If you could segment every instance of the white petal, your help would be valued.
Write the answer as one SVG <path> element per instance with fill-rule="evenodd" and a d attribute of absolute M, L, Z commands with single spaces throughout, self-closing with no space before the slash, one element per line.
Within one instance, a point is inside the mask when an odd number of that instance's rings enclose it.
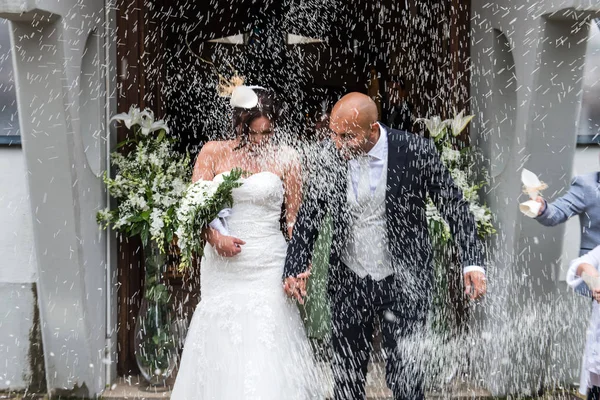
<path fill-rule="evenodd" d="M 128 113 L 121 113 L 114 116 L 110 119 L 110 123 L 111 122 L 114 120 L 120 121 L 124 121 L 130 119 L 130 117 Z"/>

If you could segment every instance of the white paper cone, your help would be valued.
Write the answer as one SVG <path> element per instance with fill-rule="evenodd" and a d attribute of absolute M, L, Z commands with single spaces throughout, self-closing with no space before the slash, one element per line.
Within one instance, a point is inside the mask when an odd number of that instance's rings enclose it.
<path fill-rule="evenodd" d="M 522 183 L 527 187 L 537 187 L 541 185 L 541 183 L 537 175 L 530 171 L 526 169 L 523 169 L 521 177 L 522 179 Z"/>
<path fill-rule="evenodd" d="M 536 201 L 532 200 L 528 201 L 520 204 L 519 207 L 520 211 L 525 215 L 531 218 L 536 218 L 542 205 Z"/>
<path fill-rule="evenodd" d="M 526 169 L 522 169 L 521 179 L 523 184 L 527 189 L 528 194 L 533 201 L 537 197 L 539 193 L 537 189 L 542 185 L 537 175 Z"/>

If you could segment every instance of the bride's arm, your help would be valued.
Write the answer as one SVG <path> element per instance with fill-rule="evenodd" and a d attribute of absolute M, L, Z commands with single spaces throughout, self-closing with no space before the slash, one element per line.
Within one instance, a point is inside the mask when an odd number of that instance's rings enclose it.
<path fill-rule="evenodd" d="M 215 164 L 219 154 L 219 148 L 220 144 L 217 142 L 207 142 L 202 148 L 198 156 L 193 170 L 192 181 L 195 182 L 199 180 L 212 180 L 215 176 Z M 229 236 L 224 236 L 214 229 L 208 226 L 203 229 L 202 234 L 203 239 L 207 241 L 221 256 L 230 257 L 235 255 L 241 252 L 241 245 L 246 244 L 239 239 Z"/>
<path fill-rule="evenodd" d="M 202 147 L 194 165 L 192 177 L 192 182 L 195 182 L 199 180 L 210 180 L 214 179 L 214 162 L 216 151 L 218 144 L 212 141 L 204 144 Z M 202 231 L 202 237 L 211 244 L 215 241 L 217 232 L 208 226 Z"/>
<path fill-rule="evenodd" d="M 298 157 L 296 153 L 290 150 L 292 152 L 284 173 L 285 205 L 286 214 L 285 215 L 288 238 L 292 237 L 293 228 L 297 218 L 298 213 L 302 200 L 302 188 L 301 165 Z"/>

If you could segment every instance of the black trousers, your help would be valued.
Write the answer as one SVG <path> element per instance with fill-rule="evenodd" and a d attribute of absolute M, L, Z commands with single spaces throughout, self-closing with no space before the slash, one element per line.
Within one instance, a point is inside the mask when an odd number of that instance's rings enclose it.
<path fill-rule="evenodd" d="M 600 400 L 600 387 L 594 386 L 588 389 L 587 400 Z"/>
<path fill-rule="evenodd" d="M 332 315 L 332 344 L 333 354 L 332 365 L 334 380 L 334 400 L 359 400 L 366 399 L 365 388 L 367 369 L 371 352 L 375 318 L 379 319 L 383 337 L 383 346 L 386 356 L 386 384 L 393 392 L 395 400 L 424 400 L 422 360 L 417 359 L 419 355 L 402 356 L 398 350 L 397 341 L 424 330 L 429 305 L 421 301 L 413 302 L 401 298 L 399 287 L 402 283 L 394 275 L 378 282 L 368 276 L 363 279 L 344 266 L 337 274 L 336 281 L 330 291 Z"/>

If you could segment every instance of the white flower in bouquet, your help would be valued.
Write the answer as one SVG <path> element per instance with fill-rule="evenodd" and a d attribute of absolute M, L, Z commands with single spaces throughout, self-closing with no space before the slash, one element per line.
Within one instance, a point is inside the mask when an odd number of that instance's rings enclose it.
<path fill-rule="evenodd" d="M 116 169 L 116 176 L 112 179 L 105 172 L 104 181 L 111 196 L 117 200 L 118 206 L 111 210 L 101 210 L 97 215 L 97 221 L 105 227 L 111 224 L 113 229 L 120 231 L 129 236 L 140 235 L 144 247 L 152 239 L 161 251 L 172 241 L 174 232 L 177 227 L 176 210 L 183 193 L 183 182 L 189 181 L 191 173 L 189 155 L 183 156 L 173 149 L 173 139 L 167 138 L 168 127 L 161 121 L 155 122 L 153 113 L 149 110 L 141 111 L 133 106 L 128 113 L 116 115 L 113 119 L 121 121 L 133 131 L 128 140 L 119 144 L 118 148 L 127 145 L 131 147 L 124 155 L 116 152 L 111 155 L 111 163 Z"/>
<path fill-rule="evenodd" d="M 181 202 L 181 204 L 177 211 L 177 216 L 180 221 L 187 222 L 194 217 L 190 212 L 195 206 L 202 207 L 212 198 L 218 187 L 218 183 L 211 181 L 200 180 L 191 184 Z"/>
<path fill-rule="evenodd" d="M 455 168 L 450 171 L 453 179 L 456 185 L 462 189 L 467 188 L 469 185 L 466 172 L 460 169 L 456 168 Z"/>
<path fill-rule="evenodd" d="M 459 162 L 461 158 L 461 154 L 460 151 L 452 149 L 451 147 L 444 146 L 441 156 L 442 160 L 446 165 L 455 163 Z"/>
<path fill-rule="evenodd" d="M 451 239 L 451 233 L 449 225 L 441 215 L 433 202 L 429 198 L 426 207 L 426 216 L 430 226 L 430 230 L 433 230 L 432 234 L 437 237 L 445 241 Z"/>
<path fill-rule="evenodd" d="M 478 204 L 474 203 L 470 203 L 469 207 L 471 212 L 474 216 L 477 222 L 486 220 L 487 216 L 486 214 L 486 210 Z"/>
<path fill-rule="evenodd" d="M 148 205 L 146 201 L 143 197 L 138 194 L 137 194 L 130 197 L 129 200 L 130 203 L 133 208 L 138 210 L 145 211 L 149 209 Z"/>
<path fill-rule="evenodd" d="M 232 190 L 241 185 L 242 170 L 234 169 L 228 174 L 223 175 L 223 182 L 219 182 L 201 180 L 193 183 L 188 187 L 176 213 L 177 219 L 179 224 L 176 233 L 180 250 L 181 260 L 180 268 L 184 269 L 190 266 L 194 254 L 201 256 L 203 245 L 201 235 L 203 229 L 216 218 L 221 210 L 231 206 L 233 202 Z"/>
<path fill-rule="evenodd" d="M 452 118 L 444 121 L 437 115 L 429 119 L 420 118 L 416 121 L 424 122 L 434 141 L 442 162 L 449 171 L 455 184 L 461 189 L 464 198 L 469 204 L 470 209 L 476 219 L 479 236 L 483 238 L 496 232 L 492 223 L 493 215 L 488 207 L 480 204 L 479 191 L 487 182 L 475 183 L 476 176 L 473 172 L 474 162 L 472 162 L 473 152 L 469 146 L 461 142 L 457 142 L 452 138 L 459 136 L 473 118 L 472 114 L 465 116 L 465 111 L 463 110 Z M 430 222 L 435 223 L 443 221 L 430 199 L 427 205 L 427 217 Z M 446 224 L 443 232 L 433 232 L 445 238 L 450 234 Z M 484 171 L 476 171 L 480 175 L 486 175 Z M 448 129 L 452 137 L 445 134 Z"/>
<path fill-rule="evenodd" d="M 154 118 L 154 114 L 149 108 L 142 111 L 137 107 L 132 106 L 128 113 L 120 113 L 111 118 L 111 121 L 115 120 L 118 121 L 123 122 L 127 129 L 131 129 L 133 127 L 138 126 L 141 134 L 144 136 L 148 136 L 152 132 L 163 130 L 167 135 L 169 132 L 169 128 L 163 120 L 155 121 Z"/>
<path fill-rule="evenodd" d="M 162 161 L 158 156 L 157 154 L 151 154 L 148 156 L 148 160 L 151 166 L 160 167 L 162 166 Z"/>
<path fill-rule="evenodd" d="M 187 186 L 183 180 L 179 178 L 175 178 L 172 183 L 173 190 L 176 195 L 182 195 L 186 192 Z"/>
<path fill-rule="evenodd" d="M 127 129 L 131 129 L 131 127 L 137 125 L 141 125 L 143 119 L 151 115 L 149 110 L 140 111 L 139 107 L 131 106 L 128 113 L 121 113 L 116 115 L 112 117 L 110 121 L 114 120 L 123 122 L 127 128 Z"/>
<path fill-rule="evenodd" d="M 473 115 L 469 115 L 465 116 L 464 113 L 464 109 L 460 113 L 456 114 L 456 111 L 454 118 L 449 120 L 450 125 L 452 134 L 455 137 L 459 136 L 462 131 L 463 131 L 473 118 Z"/>
<path fill-rule="evenodd" d="M 154 116 L 151 111 L 146 115 L 142 117 L 140 125 L 141 129 L 141 135 L 147 136 L 153 132 L 162 130 L 167 134 L 169 133 L 169 129 L 164 120 L 154 121 Z"/>
<path fill-rule="evenodd" d="M 164 227 L 164 218 L 165 216 L 163 210 L 156 208 L 158 209 L 154 209 L 150 215 L 150 233 L 153 238 L 160 238 L 162 234 L 161 234 Z"/>
<path fill-rule="evenodd" d="M 443 134 L 451 120 L 443 120 L 438 116 L 434 116 L 428 119 L 426 118 L 419 118 L 414 121 L 417 122 L 423 122 L 430 134 L 431 138 L 438 140 L 438 139 L 443 137 Z"/>

